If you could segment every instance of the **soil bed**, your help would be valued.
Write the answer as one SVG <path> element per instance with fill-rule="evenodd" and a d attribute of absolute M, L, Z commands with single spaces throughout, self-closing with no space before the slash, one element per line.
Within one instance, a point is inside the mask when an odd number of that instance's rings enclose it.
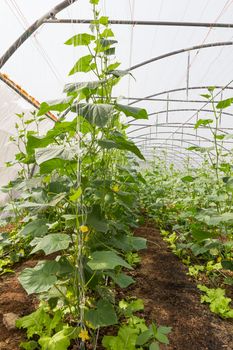
<path fill-rule="evenodd" d="M 137 283 L 127 290 L 128 295 L 135 295 L 143 299 L 145 304 L 145 317 L 148 322 L 155 320 L 157 324 L 171 326 L 173 331 L 170 334 L 170 345 L 165 348 L 168 350 L 218 350 L 222 349 L 229 350 L 233 350 L 233 322 L 228 320 L 224 320 L 210 312 L 209 307 L 200 303 L 200 292 L 196 287 L 196 282 L 190 277 L 186 275 L 187 269 L 175 255 L 171 251 L 162 239 L 159 231 L 155 229 L 153 224 L 147 223 L 146 225 L 137 229 L 135 234 L 144 237 L 148 239 L 148 249 L 141 253 L 142 261 L 140 266 L 134 273 Z"/>
<path fill-rule="evenodd" d="M 157 324 L 171 326 L 170 343 L 169 347 L 161 347 L 161 349 L 174 350 L 233 350 L 233 325 L 232 321 L 223 320 L 210 312 L 208 306 L 200 304 L 200 292 L 196 287 L 196 283 L 193 279 L 186 275 L 187 269 L 170 250 L 166 244 L 162 239 L 159 232 L 152 224 L 149 223 L 135 230 L 136 235 L 144 237 L 148 239 L 148 249 L 141 253 L 142 261 L 140 266 L 132 274 L 137 283 L 126 290 L 119 291 L 118 298 L 125 298 L 127 295 L 132 296 L 136 296 L 143 299 L 145 304 L 145 313 L 143 315 L 148 323 L 154 320 Z M 20 285 L 17 279 L 19 272 L 26 267 L 34 267 L 38 260 L 38 257 L 22 263 L 15 268 L 16 275 L 5 275 L 0 278 L 0 350 L 19 350 L 19 343 L 24 340 L 24 333 L 18 330 L 8 331 L 2 323 L 2 318 L 4 313 L 12 312 L 22 316 L 31 313 L 34 309 L 36 305 L 36 299 L 33 297 L 28 297 L 26 293 Z M 102 349 L 101 345 L 97 349 Z"/>

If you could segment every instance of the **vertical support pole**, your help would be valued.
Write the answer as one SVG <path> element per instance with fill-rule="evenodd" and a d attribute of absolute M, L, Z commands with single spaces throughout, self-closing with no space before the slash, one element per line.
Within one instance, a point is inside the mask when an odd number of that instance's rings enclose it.
<path fill-rule="evenodd" d="M 222 108 L 220 111 L 219 127 L 221 127 L 222 119 Z M 221 102 L 223 99 L 223 92 L 221 92 Z"/>
<path fill-rule="evenodd" d="M 188 102 L 189 94 L 189 88 L 190 72 L 190 52 L 188 52 L 187 66 L 187 70 L 186 83 L 186 98 Z"/>
<path fill-rule="evenodd" d="M 182 125 L 182 129 L 181 142 L 181 147 L 183 147 L 184 135 L 184 128 Z"/>
<path fill-rule="evenodd" d="M 166 118 L 166 122 L 168 125 L 168 115 L 169 111 L 168 113 L 169 109 L 169 92 L 167 95 L 167 105 Z"/>
<path fill-rule="evenodd" d="M 199 113 L 197 111 L 196 124 L 199 118 Z M 196 137 L 196 141 L 197 139 L 197 133 L 198 131 L 196 127 L 196 133 L 195 131 Z"/>

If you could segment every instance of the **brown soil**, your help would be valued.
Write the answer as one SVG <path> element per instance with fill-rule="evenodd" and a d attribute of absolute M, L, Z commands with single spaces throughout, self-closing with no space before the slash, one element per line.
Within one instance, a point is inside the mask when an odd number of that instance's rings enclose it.
<path fill-rule="evenodd" d="M 31 267 L 35 266 L 38 261 L 33 259 L 23 263 L 15 269 L 16 274 L 12 275 L 4 275 L 0 277 L 0 350 L 19 350 L 19 343 L 24 340 L 24 332 L 19 330 L 7 330 L 3 323 L 3 314 L 12 312 L 16 314 L 22 316 L 26 315 L 30 313 L 35 309 L 36 305 L 36 300 L 33 296 L 28 296 L 27 294 L 21 286 L 17 278 L 20 271 L 27 267 Z"/>
<path fill-rule="evenodd" d="M 0 227 L 0 233 L 3 232 L 10 232 L 18 226 L 16 224 L 12 224 L 10 223 L 4 226 Z"/>
<path fill-rule="evenodd" d="M 142 262 L 139 268 L 134 271 L 133 275 L 138 283 L 127 289 L 127 294 L 131 296 L 134 295 L 144 300 L 145 306 L 145 311 L 144 316 L 148 323 L 154 320 L 157 324 L 171 326 L 172 330 L 170 337 L 170 345 L 160 349 L 175 350 L 233 350 L 233 323 L 229 321 L 223 320 L 210 312 L 208 306 L 200 304 L 200 294 L 196 286 L 196 282 L 186 275 L 186 269 L 176 256 L 171 252 L 157 230 L 150 223 L 136 230 L 136 235 L 143 236 L 154 243 L 148 243 L 148 249 L 141 253 L 142 258 Z M 16 275 L 1 276 L 0 282 L 0 350 L 19 350 L 19 343 L 24 340 L 24 333 L 18 330 L 8 331 L 2 323 L 2 316 L 4 313 L 13 312 L 21 316 L 28 314 L 33 311 L 36 305 L 36 299 L 32 297 L 28 297 L 20 285 L 17 279 L 19 272 L 26 267 L 33 267 L 37 263 L 38 257 L 23 263 L 15 269 Z M 122 290 L 119 293 L 121 298 L 126 298 L 126 291 Z"/>
<path fill-rule="evenodd" d="M 163 349 L 172 350 L 218 350 L 222 349 L 229 350 L 233 350 L 233 325 L 232 321 L 224 320 L 210 312 L 208 306 L 200 303 L 200 292 L 196 287 L 196 283 L 193 279 L 186 275 L 187 269 L 180 261 L 170 250 L 167 245 L 162 239 L 158 230 L 154 228 L 152 224 L 148 224 L 136 230 L 135 234 L 144 237 L 148 239 L 148 249 L 141 253 L 142 261 L 140 267 L 134 273 L 137 283 L 128 289 L 127 293 L 143 299 L 145 304 L 145 317 L 148 322 L 155 321 L 159 325 L 165 325 L 173 327 L 169 337 L 170 339 L 170 345 Z"/>

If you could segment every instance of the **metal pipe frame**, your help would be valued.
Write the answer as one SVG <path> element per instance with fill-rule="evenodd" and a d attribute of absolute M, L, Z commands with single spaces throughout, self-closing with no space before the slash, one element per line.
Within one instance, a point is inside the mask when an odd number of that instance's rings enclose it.
<path fill-rule="evenodd" d="M 128 132 L 127 131 L 127 135 L 128 135 L 137 131 L 138 131 L 151 127 L 151 128 L 156 127 L 160 128 L 161 127 L 176 128 L 180 126 L 180 125 L 184 125 L 183 126 L 183 128 L 188 129 L 194 129 L 195 124 L 191 123 L 182 124 L 183 123 L 162 123 L 158 124 L 152 124 L 148 125 L 144 124 L 129 124 L 132 126 L 140 126 L 140 128 L 135 129 Z M 224 130 L 233 130 L 233 128 L 222 128 L 218 130 L 221 132 L 227 134 L 227 131 Z M 204 126 L 199 126 L 198 130 L 199 129 L 208 129 L 208 127 Z"/>
<path fill-rule="evenodd" d="M 178 109 L 164 110 L 156 112 L 150 113 L 147 115 L 150 116 L 161 114 L 173 112 L 194 112 L 198 113 L 199 111 L 200 110 L 189 108 L 185 108 L 183 109 Z M 200 112 L 204 112 L 213 113 L 213 110 L 203 109 L 202 108 Z M 233 117 L 233 113 L 224 112 L 220 112 L 224 115 L 230 116 Z M 129 125 L 134 121 L 136 120 L 134 119 L 133 119 L 129 121 L 125 124 Z"/>
<path fill-rule="evenodd" d="M 123 100 L 135 100 L 139 102 L 144 101 L 167 102 L 168 99 L 158 98 L 148 98 L 130 97 L 122 97 Z M 169 102 L 193 103 L 202 103 L 207 102 L 204 100 L 196 100 L 178 99 L 170 99 L 169 97 Z M 220 102 L 220 100 L 218 101 L 210 101 L 216 104 Z M 111 98 L 114 100 L 117 98 L 115 97 Z M 100 95 L 99 98 L 101 98 Z"/>
<path fill-rule="evenodd" d="M 144 98 L 141 98 L 140 101 L 142 101 L 146 99 L 149 99 L 154 97 L 163 95 L 164 94 L 169 94 L 175 92 L 186 91 L 187 87 L 182 87 L 184 88 L 179 88 L 168 90 L 167 90 L 149 95 Z M 210 87 L 208 86 L 196 86 L 192 87 L 189 87 L 188 89 L 191 90 L 198 90 L 207 89 Z M 227 90 L 233 90 L 233 87 L 227 86 L 215 86 L 216 89 Z M 138 102 L 139 101 L 134 101 L 129 104 L 130 105 L 132 105 Z M 202 101 L 203 103 L 209 101 L 205 100 L 207 101 Z M 167 99 L 166 100 L 167 102 Z"/>
<path fill-rule="evenodd" d="M 199 22 L 201 23 L 195 22 L 186 22 L 164 21 L 147 21 L 133 20 L 135 21 L 129 20 L 109 20 L 108 23 L 111 24 L 118 25 L 122 25 L 141 26 L 139 25 L 148 26 L 164 26 L 193 27 L 197 27 L 218 28 L 233 28 L 233 24 L 231 23 L 217 23 Z M 44 23 L 53 24 L 91 24 L 93 20 L 89 19 L 61 19 L 55 18 L 53 19 L 49 19 L 44 21 Z"/>
<path fill-rule="evenodd" d="M 77 1 L 78 0 L 64 0 L 61 2 L 33 23 L 7 50 L 0 59 L 0 70 L 4 65 L 20 46 L 47 20 L 54 17 L 57 14 L 63 10 Z"/>
<path fill-rule="evenodd" d="M 162 145 L 160 146 L 153 146 L 151 147 L 155 149 L 155 150 L 159 149 L 173 151 L 175 152 L 176 148 L 178 150 L 179 148 L 179 155 L 181 155 L 185 157 L 187 157 L 189 154 L 191 152 L 193 153 L 193 151 L 189 151 L 187 149 L 187 153 L 186 153 L 180 150 L 184 150 L 183 149 L 181 146 L 177 145 L 165 145 L 167 146 Z M 199 155 L 200 154 L 194 153 L 194 154 L 195 156 L 200 158 L 204 158 Z M 142 152 L 146 151 L 150 151 L 148 150 L 142 150 Z M 178 153 L 173 153 L 176 154 Z"/>
<path fill-rule="evenodd" d="M 231 41 L 227 41 L 229 42 L 218 42 L 205 44 L 192 46 L 193 47 L 185 48 L 169 52 L 142 62 L 133 66 L 128 68 L 128 69 L 126 70 L 130 72 L 141 67 L 149 64 L 159 60 L 163 59 L 179 54 L 192 51 L 194 50 L 198 50 L 208 48 L 218 47 L 225 46 L 229 46 L 233 45 L 233 42 Z"/>
<path fill-rule="evenodd" d="M 167 158 L 173 163 L 174 162 L 181 160 L 182 162 L 186 160 L 189 156 L 187 153 L 186 157 L 182 157 L 180 156 L 176 153 L 168 153 L 164 156 Z M 145 155 L 148 155 L 152 157 L 154 156 L 154 155 L 151 150 L 146 150 L 142 153 Z M 155 156 L 161 157 L 161 155 L 160 155 L 163 151 L 167 151 L 163 148 L 156 149 L 160 152 L 160 154 L 155 154 Z M 193 158 L 191 158 L 193 162 L 199 165 L 200 163 L 201 162 Z M 179 158 L 178 159 L 178 160 L 174 158 L 175 157 Z"/>
<path fill-rule="evenodd" d="M 137 139 L 146 140 L 153 140 L 152 138 L 146 139 L 142 139 L 142 137 L 150 135 L 163 134 L 167 134 L 171 132 L 169 131 L 155 131 L 157 132 L 148 133 L 133 137 L 129 137 L 129 139 L 133 140 Z M 209 139 L 206 137 L 198 135 L 197 136 L 190 133 L 184 132 L 177 132 L 177 135 L 182 135 L 195 137 L 200 139 L 204 142 L 206 142 L 213 143 L 214 141 Z M 225 143 L 232 144 L 233 144 L 233 141 L 228 141 Z M 178 139 L 182 142 L 183 142 L 187 141 L 184 139 Z M 193 140 L 187 140 L 189 141 L 195 141 Z"/>

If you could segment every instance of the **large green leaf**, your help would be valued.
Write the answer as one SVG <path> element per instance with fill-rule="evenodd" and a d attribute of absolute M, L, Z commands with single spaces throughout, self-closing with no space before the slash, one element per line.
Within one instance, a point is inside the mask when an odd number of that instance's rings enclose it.
<path fill-rule="evenodd" d="M 64 88 L 64 92 L 69 93 L 70 93 L 84 89 L 94 90 L 98 88 L 100 86 L 107 82 L 107 79 L 103 80 L 95 81 L 82 82 L 72 83 L 66 84 Z"/>
<path fill-rule="evenodd" d="M 20 232 L 20 234 L 25 236 L 29 235 L 33 237 L 37 237 L 44 236 L 48 231 L 47 221 L 44 219 L 37 219 L 27 224 Z"/>
<path fill-rule="evenodd" d="M 73 99 L 72 97 L 67 97 L 69 98 L 54 100 L 50 101 L 41 103 L 40 108 L 37 114 L 39 116 L 43 115 L 50 111 L 56 111 L 61 112 L 67 109 L 71 104 Z"/>
<path fill-rule="evenodd" d="M 16 321 L 16 327 L 19 328 L 23 328 L 27 329 L 27 337 L 30 338 L 34 335 L 40 335 L 43 333 L 43 329 L 48 327 L 49 323 L 50 325 L 51 320 L 49 316 L 45 311 L 43 307 L 40 307 L 35 311 L 30 314 L 20 318 Z"/>
<path fill-rule="evenodd" d="M 98 301 L 97 306 L 95 310 L 88 310 L 85 315 L 85 317 L 86 321 L 90 322 L 94 327 L 102 327 L 117 324 L 118 320 L 117 321 L 117 316 L 113 307 L 112 304 L 105 300 L 102 300 Z"/>
<path fill-rule="evenodd" d="M 70 339 L 69 334 L 73 334 L 71 333 L 75 330 L 71 327 L 67 327 L 53 335 L 52 337 L 46 336 L 42 336 L 39 340 L 38 342 L 41 346 L 41 350 L 67 350 L 70 344 Z"/>
<path fill-rule="evenodd" d="M 64 43 L 67 45 L 80 46 L 84 45 L 85 46 L 89 45 L 95 38 L 96 37 L 87 33 L 81 33 L 76 35 L 75 35 L 69 39 Z"/>
<path fill-rule="evenodd" d="M 138 157 L 143 160 L 145 160 L 145 159 L 141 152 L 138 148 L 132 141 L 125 139 L 122 135 L 118 135 L 116 136 L 112 135 L 111 138 L 98 141 L 99 145 L 103 148 L 108 149 L 114 149 L 125 150 L 133 153 Z"/>
<path fill-rule="evenodd" d="M 28 135 L 27 143 L 26 148 L 28 153 L 33 153 L 36 148 L 46 147 L 47 146 L 52 142 L 54 141 L 53 137 L 52 136 L 46 137 L 39 137 L 32 135 Z"/>
<path fill-rule="evenodd" d="M 81 116 L 85 118 L 89 123 L 100 127 L 104 127 L 107 123 L 109 121 L 113 118 L 114 111 L 114 107 L 112 105 L 104 104 L 92 104 L 86 103 L 88 104 L 82 103 L 78 103 L 80 104 L 75 104 L 73 105 L 71 110 Z"/>
<path fill-rule="evenodd" d="M 118 273 L 118 274 L 113 272 L 109 272 L 106 274 L 112 278 L 114 282 L 122 288 L 126 288 L 130 285 L 134 283 L 135 283 L 135 281 L 132 277 L 127 275 L 123 273 Z"/>
<path fill-rule="evenodd" d="M 29 294 L 45 292 L 49 290 L 57 281 L 56 273 L 59 271 L 59 264 L 55 261 L 41 261 L 33 268 L 27 268 L 22 271 L 19 276 L 19 280 L 23 287 L 27 292 Z"/>
<path fill-rule="evenodd" d="M 91 55 L 87 55 L 82 57 L 75 63 L 75 65 L 74 66 L 69 73 L 69 75 L 72 75 L 78 72 L 87 72 L 91 71 L 94 67 L 94 62 L 92 65 L 91 63 L 93 59 L 93 56 Z"/>
<path fill-rule="evenodd" d="M 223 100 L 218 103 L 216 107 L 218 109 L 223 109 L 229 107 L 233 102 L 233 98 L 229 98 L 224 100 Z"/>
<path fill-rule="evenodd" d="M 135 118 L 136 119 L 148 119 L 148 115 L 146 110 L 141 108 L 129 106 L 130 105 L 115 104 L 115 106 L 117 110 L 122 112 L 127 116 L 131 116 Z"/>
<path fill-rule="evenodd" d="M 55 234 L 49 234 L 38 240 L 39 239 L 34 240 L 30 243 L 33 247 L 36 243 L 36 245 L 31 252 L 31 255 L 40 250 L 43 250 L 45 253 L 47 255 L 58 251 L 67 249 L 71 241 L 70 237 L 66 234 L 62 234 L 56 233 L 58 234 L 53 233 Z"/>
<path fill-rule="evenodd" d="M 214 122 L 213 121 L 212 119 L 199 119 L 196 123 L 194 127 L 194 129 L 197 129 L 201 126 L 205 126 L 210 124 Z"/>
<path fill-rule="evenodd" d="M 109 230 L 109 226 L 108 222 L 103 216 L 101 213 L 101 209 L 100 206 L 96 205 L 94 207 L 93 205 L 92 211 L 88 214 L 87 219 L 87 224 L 93 228 L 97 231 L 105 233 Z"/>
<path fill-rule="evenodd" d="M 56 145 L 58 146 L 53 146 L 46 148 L 42 148 L 36 149 L 35 154 L 36 161 L 38 165 L 39 165 L 49 160 L 53 159 L 72 160 L 74 159 L 77 154 L 77 147 L 65 147 L 62 145 Z"/>
<path fill-rule="evenodd" d="M 127 252 L 132 251 L 136 251 L 144 249 L 146 249 L 147 245 L 147 240 L 141 237 L 136 237 L 128 235 L 116 235 L 118 236 L 114 237 L 108 241 L 109 244 L 117 248 Z"/>
<path fill-rule="evenodd" d="M 132 269 L 132 267 L 124 260 L 114 252 L 112 251 L 97 251 L 91 254 L 91 259 L 88 263 L 88 266 L 93 270 L 112 270 L 116 267 L 118 266 L 122 266 L 128 268 L 128 269 Z"/>

